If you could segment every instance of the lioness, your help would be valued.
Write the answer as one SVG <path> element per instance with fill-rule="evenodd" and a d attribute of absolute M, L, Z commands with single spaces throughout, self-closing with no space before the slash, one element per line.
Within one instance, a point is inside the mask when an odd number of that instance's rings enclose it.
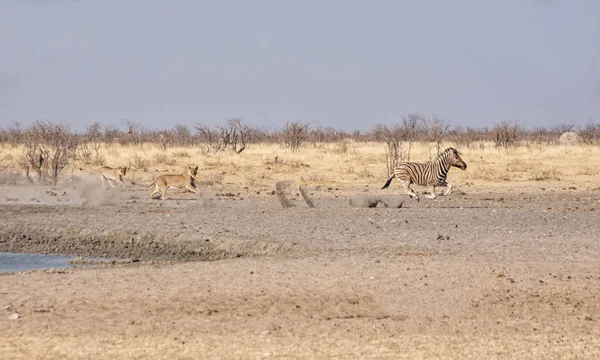
<path fill-rule="evenodd" d="M 193 193 L 197 193 L 195 184 L 194 179 L 197 174 L 198 166 L 193 167 L 188 167 L 187 172 L 180 174 L 166 174 L 158 176 L 155 181 L 148 186 L 155 186 L 155 187 L 150 196 L 154 199 L 156 194 L 161 193 L 160 200 L 165 200 L 168 188 L 179 188 L 184 187 Z"/>
<path fill-rule="evenodd" d="M 116 186 L 112 182 L 120 182 L 124 187 L 125 185 L 123 178 L 126 175 L 127 167 L 120 167 L 114 168 L 106 166 L 102 166 L 100 169 L 100 173 L 102 180 L 103 185 L 106 187 L 106 181 L 114 188 Z"/>

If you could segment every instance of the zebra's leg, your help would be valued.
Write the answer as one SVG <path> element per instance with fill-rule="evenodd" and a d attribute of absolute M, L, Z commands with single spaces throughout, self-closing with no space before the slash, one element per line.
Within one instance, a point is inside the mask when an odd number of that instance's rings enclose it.
<path fill-rule="evenodd" d="M 453 188 L 451 184 L 447 183 L 446 184 L 444 184 L 448 187 L 447 188 L 443 193 L 442 195 L 446 196 L 450 194 L 452 192 Z"/>
<path fill-rule="evenodd" d="M 425 196 L 430 199 L 435 199 L 437 196 L 435 190 L 435 186 L 431 186 L 431 190 L 430 194 L 426 194 Z"/>
<path fill-rule="evenodd" d="M 410 187 L 410 182 L 409 182 L 405 180 L 400 180 L 401 184 L 401 187 L 405 190 L 403 191 L 411 197 L 411 198 L 415 198 L 417 201 L 421 201 L 420 200 L 418 196 Z"/>

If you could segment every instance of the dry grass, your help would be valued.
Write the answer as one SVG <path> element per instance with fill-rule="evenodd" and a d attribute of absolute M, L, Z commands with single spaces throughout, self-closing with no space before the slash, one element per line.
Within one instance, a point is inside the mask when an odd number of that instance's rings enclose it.
<path fill-rule="evenodd" d="M 249 145 L 241 155 L 232 151 L 209 153 L 202 152 L 200 147 L 175 147 L 162 151 L 156 144 L 143 144 L 134 146 L 102 145 L 100 153 L 104 163 L 110 166 L 128 165 L 128 177 L 143 183 L 150 182 L 157 174 L 167 172 L 179 172 L 188 165 L 199 165 L 198 181 L 208 184 L 222 183 L 233 187 L 256 186 L 273 186 L 277 181 L 294 180 L 300 185 L 343 186 L 347 185 L 379 187 L 387 177 L 385 162 L 384 147 L 382 143 L 359 143 L 346 141 L 340 143 L 309 145 L 303 146 L 300 151 L 292 152 L 274 144 Z M 596 160 L 600 155 L 600 147 L 586 145 L 568 146 L 556 145 L 548 146 L 544 145 L 526 146 L 505 149 L 497 148 L 491 143 L 482 143 L 469 149 L 446 143 L 443 147 L 453 146 L 459 149 L 468 166 L 466 171 L 452 170 L 448 176 L 454 184 L 474 183 L 490 185 L 518 182 L 561 181 L 571 182 L 594 181 L 600 170 L 600 164 Z M 24 149 L 5 144 L 0 149 L 0 167 L 6 171 L 20 171 L 17 163 Z M 428 161 L 430 157 L 430 145 L 418 143 L 412 148 L 411 161 Z M 72 164 L 71 169 L 83 168 L 91 172 L 98 168 L 91 160 L 86 163 L 82 159 Z"/>

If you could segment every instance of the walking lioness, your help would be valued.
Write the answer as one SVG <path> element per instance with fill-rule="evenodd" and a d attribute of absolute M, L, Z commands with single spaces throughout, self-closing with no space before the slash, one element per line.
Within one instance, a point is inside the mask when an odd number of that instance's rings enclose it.
<path fill-rule="evenodd" d="M 106 166 L 102 166 L 100 169 L 100 173 L 102 180 L 104 186 L 106 187 L 106 181 L 114 188 L 116 186 L 112 182 L 120 182 L 124 187 L 125 185 L 123 178 L 126 175 L 127 167 L 120 167 L 114 168 Z"/>
<path fill-rule="evenodd" d="M 166 174 L 158 176 L 155 181 L 148 186 L 155 186 L 155 187 L 150 196 L 154 199 L 156 194 L 161 193 L 160 200 L 165 200 L 168 188 L 179 188 L 184 187 L 193 193 L 197 193 L 194 179 L 197 174 L 198 166 L 193 167 L 188 167 L 186 172 L 178 175 L 172 174 Z"/>

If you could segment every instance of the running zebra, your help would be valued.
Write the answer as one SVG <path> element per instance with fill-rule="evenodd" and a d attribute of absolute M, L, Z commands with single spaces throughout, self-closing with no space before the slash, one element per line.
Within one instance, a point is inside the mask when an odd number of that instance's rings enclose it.
<path fill-rule="evenodd" d="M 422 163 L 409 162 L 398 164 L 394 171 L 394 175 L 390 177 L 382 188 L 383 189 L 387 188 L 390 184 L 394 177 L 398 178 L 405 193 L 419 201 L 419 196 L 409 187 L 413 183 L 422 186 L 431 186 L 431 195 L 424 195 L 431 200 L 437 197 L 435 190 L 435 186 L 446 186 L 447 190 L 442 195 L 449 195 L 452 191 L 452 185 L 447 183 L 446 179 L 449 169 L 453 166 L 457 167 L 463 170 L 467 169 L 467 165 L 460 157 L 457 150 L 453 148 L 447 148 L 441 153 L 432 162 Z"/>

